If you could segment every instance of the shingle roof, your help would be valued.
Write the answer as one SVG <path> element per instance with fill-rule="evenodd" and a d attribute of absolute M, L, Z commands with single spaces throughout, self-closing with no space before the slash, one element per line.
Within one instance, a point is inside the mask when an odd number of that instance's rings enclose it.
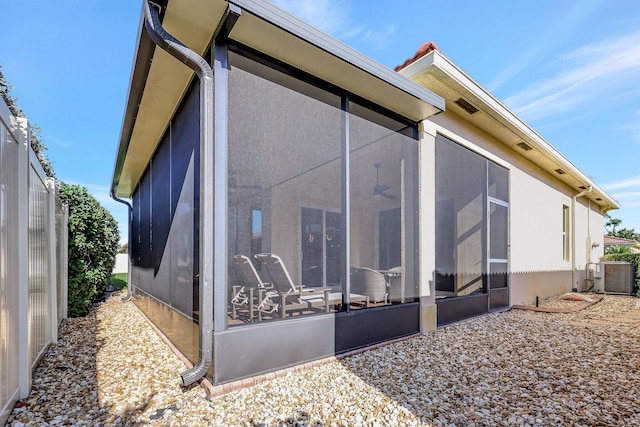
<path fill-rule="evenodd" d="M 397 66 L 393 69 L 397 72 L 401 70 L 434 50 L 442 53 L 434 42 L 429 41 L 420 46 L 415 54 L 412 58 L 408 58 L 402 65 Z"/>

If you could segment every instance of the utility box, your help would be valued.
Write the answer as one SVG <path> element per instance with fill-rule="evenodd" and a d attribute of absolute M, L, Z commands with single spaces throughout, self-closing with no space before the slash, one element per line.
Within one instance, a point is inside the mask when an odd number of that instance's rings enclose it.
<path fill-rule="evenodd" d="M 634 269 L 633 264 L 626 262 L 615 262 L 605 262 L 596 264 L 594 274 L 594 290 L 599 293 L 612 294 L 617 294 L 632 295 L 634 287 Z"/>

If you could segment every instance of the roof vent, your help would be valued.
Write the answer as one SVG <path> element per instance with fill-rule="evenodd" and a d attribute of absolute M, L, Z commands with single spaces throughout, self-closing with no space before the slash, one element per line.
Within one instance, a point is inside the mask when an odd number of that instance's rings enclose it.
<path fill-rule="evenodd" d="M 533 149 L 533 148 L 524 142 L 521 142 L 515 145 L 519 146 L 518 147 L 525 151 L 529 151 Z"/>
<path fill-rule="evenodd" d="M 566 173 L 563 169 L 559 168 L 554 171 L 560 175 L 562 175 Z"/>
<path fill-rule="evenodd" d="M 459 106 L 469 114 L 472 115 L 479 111 L 477 108 L 463 98 L 459 98 L 458 100 L 452 101 Z"/>

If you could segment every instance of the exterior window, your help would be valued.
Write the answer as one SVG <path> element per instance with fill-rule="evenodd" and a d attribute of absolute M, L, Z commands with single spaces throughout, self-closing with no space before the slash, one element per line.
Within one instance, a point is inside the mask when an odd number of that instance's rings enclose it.
<path fill-rule="evenodd" d="M 570 260 L 570 240 L 569 242 L 570 236 L 569 227 L 570 223 L 569 214 L 569 207 L 563 204 L 562 221 L 562 238 L 563 260 L 568 261 Z"/>

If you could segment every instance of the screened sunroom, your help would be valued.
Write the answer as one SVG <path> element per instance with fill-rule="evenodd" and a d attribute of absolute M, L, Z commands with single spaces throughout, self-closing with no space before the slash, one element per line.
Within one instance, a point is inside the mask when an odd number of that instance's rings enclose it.
<path fill-rule="evenodd" d="M 419 158 L 421 121 L 445 109 L 442 99 L 265 2 L 199 2 L 199 14 L 179 1 L 169 1 L 161 10 L 162 27 L 203 57 L 213 69 L 214 88 L 211 113 L 215 150 L 203 151 L 200 139 L 204 110 L 202 83 L 188 68 L 153 44 L 145 28 L 141 29 L 114 176 L 115 195 L 132 199 L 131 280 L 135 303 L 194 364 L 209 356 L 208 375 L 215 383 L 223 383 L 329 356 L 420 331 L 420 298 L 426 291 L 419 281 Z M 209 230 L 204 212 L 209 205 L 214 213 Z M 207 181 L 205 169 L 213 165 L 214 179 Z"/>

